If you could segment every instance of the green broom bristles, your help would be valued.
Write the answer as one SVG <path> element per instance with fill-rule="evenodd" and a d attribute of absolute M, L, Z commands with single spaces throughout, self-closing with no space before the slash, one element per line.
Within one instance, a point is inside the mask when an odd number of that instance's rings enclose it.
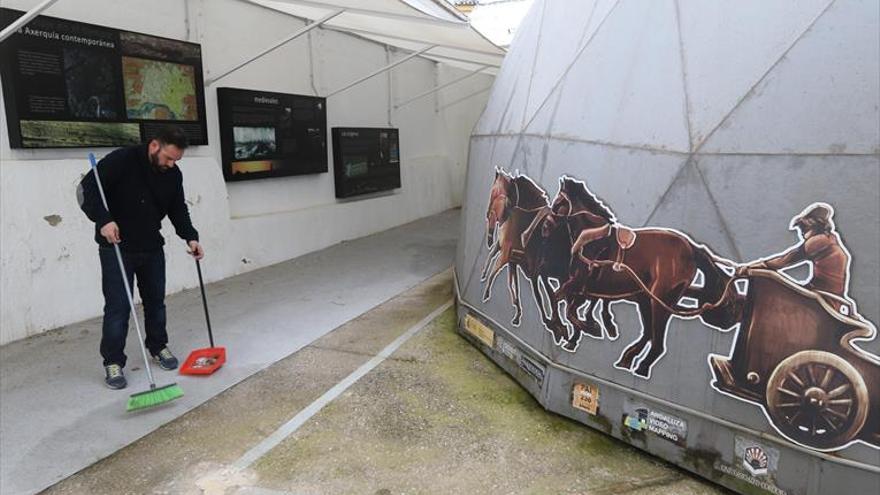
<path fill-rule="evenodd" d="M 131 395 L 126 408 L 128 412 L 152 407 L 160 405 L 181 397 L 184 395 L 182 389 L 175 383 L 162 387 Z"/>

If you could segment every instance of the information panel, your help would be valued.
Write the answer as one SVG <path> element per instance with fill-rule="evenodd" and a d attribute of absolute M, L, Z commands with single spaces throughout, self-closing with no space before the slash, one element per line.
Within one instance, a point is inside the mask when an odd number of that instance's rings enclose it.
<path fill-rule="evenodd" d="M 221 133 L 221 151 L 225 181 L 234 181 L 327 172 L 326 115 L 326 98 L 230 88 L 218 88 L 218 99 Z"/>
<path fill-rule="evenodd" d="M 343 198 L 393 189 L 401 188 L 398 129 L 390 128 L 332 128 L 336 197 Z"/>
<path fill-rule="evenodd" d="M 182 127 L 192 145 L 207 145 L 203 81 L 200 45 L 45 16 L 37 16 L 0 45 L 0 67 L 11 148 L 110 147 L 140 143 L 148 139 L 161 125 L 172 124 Z M 0 7 L 0 26 L 7 26 L 25 13 Z"/>

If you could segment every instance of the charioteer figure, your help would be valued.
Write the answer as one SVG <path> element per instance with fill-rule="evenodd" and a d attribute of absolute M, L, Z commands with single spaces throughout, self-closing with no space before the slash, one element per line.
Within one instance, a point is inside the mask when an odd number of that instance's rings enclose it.
<path fill-rule="evenodd" d="M 855 305 L 848 295 L 850 256 L 836 230 L 833 221 L 833 208 L 828 204 L 819 202 L 811 205 L 792 219 L 789 230 L 798 230 L 801 241 L 780 254 L 741 266 L 737 273 L 742 276 L 749 268 L 767 269 L 778 271 L 803 262 L 810 262 L 812 266 L 812 277 L 804 286 L 808 289 L 822 293 L 831 294 L 849 303 L 852 307 L 846 309 L 836 308 L 847 314 Z"/>

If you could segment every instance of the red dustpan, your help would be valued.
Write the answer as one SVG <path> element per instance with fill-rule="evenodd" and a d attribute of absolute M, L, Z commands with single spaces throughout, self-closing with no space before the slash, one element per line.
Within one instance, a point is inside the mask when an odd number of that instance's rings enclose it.
<path fill-rule="evenodd" d="M 215 347 L 212 332 L 206 299 L 202 274 L 199 261 L 196 259 L 196 263 L 208 331 L 209 339 L 211 347 L 207 348 L 197 349 L 191 352 L 180 368 L 180 374 L 193 375 L 207 375 L 211 374 L 222 366 L 226 360 L 226 351 L 225 347 Z"/>

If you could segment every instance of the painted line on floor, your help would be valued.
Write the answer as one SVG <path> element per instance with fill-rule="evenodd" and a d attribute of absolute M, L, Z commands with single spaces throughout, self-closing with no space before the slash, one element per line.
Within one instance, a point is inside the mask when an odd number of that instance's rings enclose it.
<path fill-rule="evenodd" d="M 234 469 L 242 470 L 247 468 L 285 439 L 357 381 L 376 367 L 386 359 L 402 345 L 445 311 L 452 306 L 454 300 L 450 299 L 393 341 L 380 352 L 326 392 L 320 397 L 259 443 L 248 451 L 233 464 Z"/>

